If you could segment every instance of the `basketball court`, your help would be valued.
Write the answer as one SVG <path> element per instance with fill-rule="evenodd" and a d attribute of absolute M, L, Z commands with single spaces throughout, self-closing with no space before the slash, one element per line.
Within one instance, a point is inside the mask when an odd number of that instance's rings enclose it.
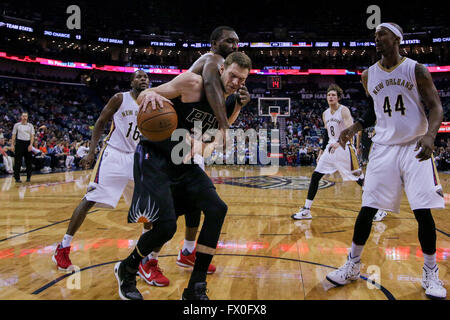
<path fill-rule="evenodd" d="M 361 279 L 342 288 L 330 288 L 325 279 L 326 274 L 344 263 L 350 245 L 354 223 L 361 204 L 361 188 L 355 183 L 341 181 L 340 175 L 324 176 L 312 210 L 313 220 L 294 221 L 289 217 L 304 203 L 313 167 L 281 167 L 276 175 L 268 175 L 258 166 L 207 166 L 207 172 L 213 179 L 219 194 L 228 205 L 229 209 L 213 262 L 217 267 L 216 273 L 207 277 L 210 298 L 216 300 L 334 300 L 360 299 L 365 300 L 427 300 L 421 285 L 423 257 L 417 237 L 417 223 L 403 194 L 400 214 L 390 214 L 381 222 L 374 223 L 371 235 L 363 252 Z M 50 258 L 65 231 L 72 212 L 84 195 L 91 171 L 74 171 L 33 176 L 32 183 L 15 184 L 12 177 L 0 179 L 0 275 L 0 299 L 111 300 L 119 299 L 113 269 L 115 262 L 124 258 L 132 251 L 142 231 L 140 225 L 126 223 L 128 207 L 122 198 L 116 210 L 92 209 L 72 242 L 71 260 L 79 269 L 72 275 L 58 271 Z M 189 279 L 189 271 L 176 265 L 175 261 L 184 237 L 184 218 L 179 218 L 176 235 L 161 251 L 159 264 L 170 281 L 169 287 L 151 287 L 138 277 L 138 288 L 146 300 L 178 300 Z M 448 209 L 433 211 L 437 229 L 437 259 L 440 269 L 440 277 L 446 287 L 450 282 L 449 257 L 450 249 Z M 439 173 L 444 191 L 449 189 L 450 174 Z"/>

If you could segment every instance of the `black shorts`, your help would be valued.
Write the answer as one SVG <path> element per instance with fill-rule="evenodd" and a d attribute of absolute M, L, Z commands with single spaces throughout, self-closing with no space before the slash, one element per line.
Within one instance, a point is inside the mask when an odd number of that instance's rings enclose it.
<path fill-rule="evenodd" d="M 198 200 L 204 190 L 211 188 L 215 188 L 212 182 L 205 172 L 197 164 L 181 165 L 175 165 L 171 160 L 168 154 L 151 143 L 143 141 L 138 144 L 134 157 L 134 181 L 135 185 L 132 202 L 128 214 L 128 223 L 145 222 L 176 221 L 177 213 L 179 215 L 200 210 L 197 205 Z"/>

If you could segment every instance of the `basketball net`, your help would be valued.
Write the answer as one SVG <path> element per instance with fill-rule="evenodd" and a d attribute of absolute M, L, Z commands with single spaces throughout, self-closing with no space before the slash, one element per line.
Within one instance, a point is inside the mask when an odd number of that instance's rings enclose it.
<path fill-rule="evenodd" d="M 276 126 L 277 122 L 277 118 L 279 115 L 279 113 L 277 112 L 270 112 L 270 115 L 272 119 L 272 121 Z"/>

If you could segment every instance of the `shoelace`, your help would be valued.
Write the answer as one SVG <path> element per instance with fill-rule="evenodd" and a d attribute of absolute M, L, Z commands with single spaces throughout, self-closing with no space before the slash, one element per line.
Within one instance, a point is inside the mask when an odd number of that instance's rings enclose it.
<path fill-rule="evenodd" d="M 163 272 L 163 270 L 157 265 L 151 267 L 154 268 L 156 272 L 160 273 L 161 275 Z"/>
<path fill-rule="evenodd" d="M 350 278 L 351 274 L 351 272 L 353 269 L 355 265 L 356 264 L 351 261 L 349 261 L 344 265 L 343 269 L 344 267 L 344 274 L 345 278 Z"/>
<path fill-rule="evenodd" d="M 425 277 L 429 284 L 429 286 L 432 285 L 439 286 L 443 286 L 443 282 L 438 278 L 435 272 L 431 271 L 426 271 L 425 276 Z"/>
<path fill-rule="evenodd" d="M 210 290 L 205 287 L 203 287 L 201 288 L 197 290 L 196 289 L 196 294 L 201 295 L 207 297 L 207 294 L 209 291 Z"/>
<path fill-rule="evenodd" d="M 63 248 L 61 251 L 61 255 L 63 259 L 64 260 L 70 262 L 69 253 L 69 252 L 68 248 Z"/>

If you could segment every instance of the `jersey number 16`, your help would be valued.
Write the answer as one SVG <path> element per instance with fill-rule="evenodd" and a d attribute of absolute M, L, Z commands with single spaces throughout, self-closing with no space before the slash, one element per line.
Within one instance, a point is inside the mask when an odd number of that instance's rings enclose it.
<path fill-rule="evenodd" d="M 140 131 L 139 133 L 138 129 L 136 124 L 135 129 L 133 133 L 133 137 L 132 135 L 133 140 L 138 140 L 140 136 Z M 128 138 L 129 137 L 133 126 L 133 122 L 130 122 L 129 125 L 128 132 L 127 130 L 126 138 Z"/>

